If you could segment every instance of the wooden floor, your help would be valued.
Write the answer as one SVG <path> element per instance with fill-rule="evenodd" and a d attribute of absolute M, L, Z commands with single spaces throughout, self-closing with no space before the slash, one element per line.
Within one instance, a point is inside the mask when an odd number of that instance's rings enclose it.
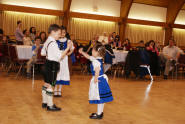
<path fill-rule="evenodd" d="M 48 112 L 41 108 L 41 87 L 43 82 L 41 77 L 37 77 L 35 84 L 34 90 L 32 90 L 31 83 L 33 81 L 21 77 L 14 79 L 15 75 L 11 75 L 7 76 L 0 71 L 0 124 L 185 124 L 185 80 L 169 80 L 165 81 L 161 79 L 154 81 L 147 99 L 145 99 L 145 92 L 147 87 L 150 82 L 148 81 L 126 80 L 122 78 L 110 78 L 109 81 L 114 97 L 114 101 L 105 105 L 104 115 L 105 113 L 104 120 L 91 120 L 88 118 L 91 112 L 96 112 L 96 105 L 92 105 L 88 104 L 88 95 L 89 81 L 91 77 L 87 75 L 73 75 L 71 78 L 71 85 L 63 87 L 63 97 L 54 99 L 55 103 L 63 109 L 61 112 Z"/>

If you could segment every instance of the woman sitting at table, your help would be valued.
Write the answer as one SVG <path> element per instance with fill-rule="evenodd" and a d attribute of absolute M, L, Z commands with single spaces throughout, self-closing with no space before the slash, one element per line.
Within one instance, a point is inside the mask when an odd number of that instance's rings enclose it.
<path fill-rule="evenodd" d="M 131 47 L 130 42 L 130 40 L 128 38 L 124 40 L 123 45 L 122 45 L 124 50 L 129 51 Z"/>
<path fill-rule="evenodd" d="M 105 47 L 106 51 L 104 59 L 104 73 L 106 73 L 112 65 L 113 63 L 113 58 L 115 58 L 115 56 L 110 44 L 103 44 Z"/>
<path fill-rule="evenodd" d="M 158 56 L 159 54 L 159 53 L 154 41 L 152 40 L 151 39 L 148 43 L 148 45 L 146 45 L 146 49 L 149 51 L 156 53 Z"/>
<path fill-rule="evenodd" d="M 159 75 L 160 73 L 160 66 L 159 57 L 159 53 L 157 47 L 155 46 L 155 42 L 152 40 L 151 40 L 147 43 L 146 47 L 146 51 L 147 49 L 150 58 L 150 62 L 149 63 L 152 76 L 153 75 Z"/>
<path fill-rule="evenodd" d="M 39 35 L 39 36 L 41 39 L 41 44 L 44 44 L 47 39 L 47 37 L 46 32 L 41 32 Z"/>
<path fill-rule="evenodd" d="M 32 64 L 36 62 L 37 60 L 37 58 L 38 50 L 43 47 L 40 45 L 41 40 L 40 37 L 36 37 L 35 39 L 35 43 L 32 47 L 32 52 L 33 56 L 32 57 L 27 63 L 27 78 L 28 78 L 32 75 L 30 74 L 31 72 L 31 68 Z"/>
<path fill-rule="evenodd" d="M 36 35 L 36 28 L 35 27 L 31 27 L 30 30 L 30 37 L 32 41 L 33 42 L 34 42 Z"/>
<path fill-rule="evenodd" d="M 113 43 L 113 47 L 116 48 L 114 47 L 118 48 L 116 47 L 120 48 L 121 46 L 120 36 L 118 35 L 116 35 L 115 40 Z"/>
<path fill-rule="evenodd" d="M 23 32 L 24 35 L 23 40 L 23 44 L 29 46 L 31 46 L 33 44 L 30 37 L 29 32 L 26 28 Z"/>

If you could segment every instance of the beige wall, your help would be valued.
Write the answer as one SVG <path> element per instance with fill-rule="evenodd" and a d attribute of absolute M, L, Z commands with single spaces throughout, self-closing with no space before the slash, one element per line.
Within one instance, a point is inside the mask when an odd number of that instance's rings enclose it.
<path fill-rule="evenodd" d="M 45 15 L 35 14 L 31 14 L 18 12 L 14 12 L 4 11 L 6 12 L 2 12 L 0 18 L 2 15 L 2 21 L 1 21 L 3 26 L 2 27 L 4 30 L 5 34 L 10 35 L 14 35 L 14 34 L 17 24 L 16 24 L 18 20 L 21 20 L 22 22 L 22 30 L 27 29 L 28 29 L 33 26 L 34 28 L 35 26 L 38 31 L 43 31 L 47 32 L 48 30 L 49 25 L 55 23 L 61 25 L 62 25 L 62 17 L 53 16 Z"/>

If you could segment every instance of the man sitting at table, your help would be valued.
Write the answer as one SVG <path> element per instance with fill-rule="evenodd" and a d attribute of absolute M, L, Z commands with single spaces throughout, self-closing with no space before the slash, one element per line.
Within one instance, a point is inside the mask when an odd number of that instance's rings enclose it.
<path fill-rule="evenodd" d="M 27 78 L 30 78 L 31 74 L 31 68 L 32 64 L 36 62 L 37 60 L 37 58 L 38 50 L 43 47 L 40 45 L 41 40 L 40 37 L 36 37 L 35 39 L 35 43 L 32 47 L 32 51 L 33 55 L 31 59 L 27 62 Z"/>
<path fill-rule="evenodd" d="M 161 56 L 162 61 L 165 62 L 165 66 L 164 79 L 167 79 L 169 72 L 172 68 L 170 67 L 173 67 L 177 61 L 180 56 L 180 54 L 183 54 L 183 51 L 179 48 L 176 46 L 175 45 L 175 41 L 172 39 L 169 40 L 169 45 L 163 48 L 163 54 Z"/>

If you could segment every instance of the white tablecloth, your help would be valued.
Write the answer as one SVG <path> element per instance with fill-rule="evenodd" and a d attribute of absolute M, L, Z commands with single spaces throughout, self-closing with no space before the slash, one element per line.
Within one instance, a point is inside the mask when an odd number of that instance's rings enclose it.
<path fill-rule="evenodd" d="M 126 60 L 126 56 L 127 58 L 128 51 L 125 51 L 113 50 L 115 57 L 113 60 L 113 64 L 116 64 L 120 62 L 125 62 Z"/>
<path fill-rule="evenodd" d="M 32 56 L 32 46 L 16 45 L 17 52 L 18 58 L 22 60 L 22 59 L 25 60 L 29 60 Z"/>

